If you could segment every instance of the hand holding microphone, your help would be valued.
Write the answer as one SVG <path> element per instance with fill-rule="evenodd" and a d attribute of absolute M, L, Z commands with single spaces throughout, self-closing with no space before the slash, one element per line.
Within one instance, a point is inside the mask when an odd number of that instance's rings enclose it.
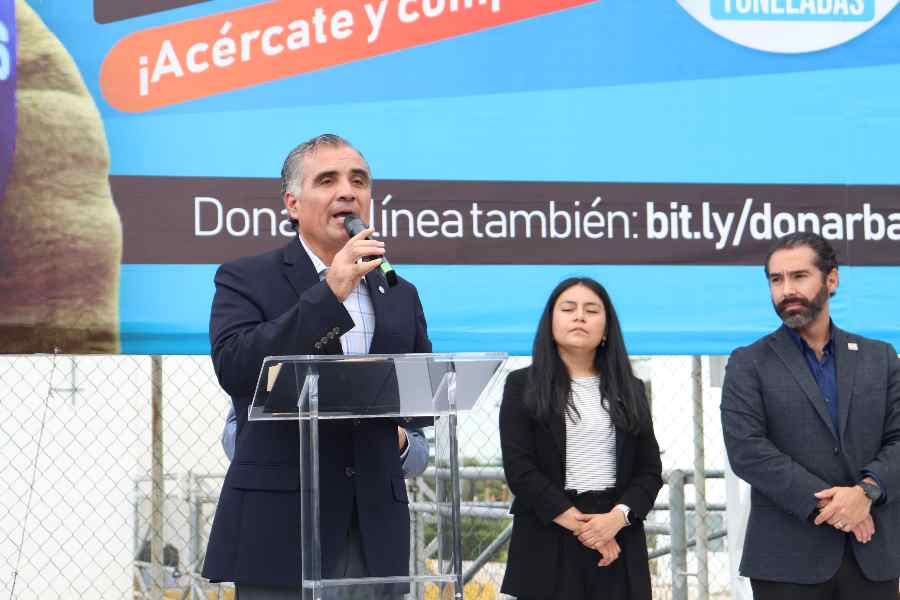
<path fill-rule="evenodd" d="M 356 215 L 350 215 L 344 218 L 344 227 L 351 239 L 366 231 L 365 239 L 371 241 L 369 237 L 375 230 L 367 225 Z M 370 261 L 380 258 L 381 262 L 379 265 L 384 276 L 389 286 L 392 287 L 397 284 L 397 276 L 393 267 L 384 255 L 382 251 L 381 256 L 369 256 L 363 257 L 363 261 Z M 378 242 L 381 246 L 382 250 L 384 245 L 383 242 Z"/>
<path fill-rule="evenodd" d="M 384 242 L 369 238 L 375 229 L 367 227 L 355 214 L 344 218 L 344 226 L 350 236 L 349 240 L 335 256 L 326 274 L 326 282 L 339 301 L 343 302 L 366 274 L 379 267 L 389 286 L 396 285 L 397 277 L 388 261 L 384 259 Z"/>

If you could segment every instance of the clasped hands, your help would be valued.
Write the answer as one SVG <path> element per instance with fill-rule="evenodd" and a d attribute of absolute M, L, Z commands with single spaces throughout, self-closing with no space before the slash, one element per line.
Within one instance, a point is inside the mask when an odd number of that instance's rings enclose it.
<path fill-rule="evenodd" d="M 816 526 L 826 523 L 843 532 L 852 532 L 859 543 L 868 543 L 871 539 L 875 532 L 874 522 L 870 513 L 871 501 L 860 486 L 846 486 L 829 488 L 816 493 L 818 514 L 814 521 Z"/>
<path fill-rule="evenodd" d="M 583 513 L 573 506 L 553 519 L 556 523 L 572 532 L 584 546 L 598 551 L 602 557 L 597 566 L 607 566 L 617 559 L 621 551 L 615 537 L 626 524 L 624 513 L 614 509 L 607 513 L 589 514 Z"/>

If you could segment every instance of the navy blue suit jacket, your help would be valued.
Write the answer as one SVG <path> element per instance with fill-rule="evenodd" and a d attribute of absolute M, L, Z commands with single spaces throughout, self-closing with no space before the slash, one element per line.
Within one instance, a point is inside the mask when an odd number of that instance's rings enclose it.
<path fill-rule="evenodd" d="M 900 575 L 900 359 L 890 344 L 858 336 L 833 326 L 838 392 L 839 428 L 836 432 L 825 402 L 800 349 L 784 328 L 732 353 L 727 366 L 721 408 L 725 444 L 734 473 L 751 485 L 751 507 L 740 568 L 742 576 L 764 580 L 805 584 L 817 584 L 832 578 L 839 568 L 848 542 L 865 576 L 874 582 L 895 579 Z M 816 527 L 809 518 L 816 508 L 815 493 L 828 487 L 855 485 L 867 471 L 875 474 L 887 490 L 887 502 L 871 507 L 876 533 L 868 544 L 860 544 L 854 537 L 825 524 Z"/>
<path fill-rule="evenodd" d="M 212 526 L 203 573 L 210 580 L 269 586 L 300 586 L 299 448 L 297 422 L 247 422 L 247 413 L 264 357 L 272 355 L 341 354 L 339 336 L 354 326 L 353 319 L 316 272 L 298 239 L 292 241 L 284 248 L 222 265 L 215 276 L 216 291 L 211 312 L 210 331 L 213 363 L 220 385 L 231 397 L 238 416 L 236 453 L 227 473 Z M 409 515 L 395 421 L 385 419 L 322 421 L 320 427 L 321 536 L 323 573 L 328 574 L 345 541 L 354 505 L 358 513 L 364 555 L 371 576 L 405 575 L 408 571 Z M 431 352 L 424 315 L 416 289 L 402 278 L 393 289 L 383 285 L 373 272 L 367 277 L 377 321 L 370 349 L 371 354 Z M 331 331 L 339 333 L 328 344 L 315 347 Z"/>

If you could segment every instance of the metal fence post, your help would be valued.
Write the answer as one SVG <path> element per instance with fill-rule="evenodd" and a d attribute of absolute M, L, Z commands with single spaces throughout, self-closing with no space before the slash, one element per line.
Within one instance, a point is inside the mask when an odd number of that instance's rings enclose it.
<path fill-rule="evenodd" d="M 162 600 L 164 591 L 163 551 L 164 541 L 163 533 L 164 525 L 164 503 L 165 499 L 163 453 L 162 386 L 163 380 L 162 357 L 154 354 L 151 358 L 151 376 L 152 392 L 151 396 L 152 412 L 152 429 L 151 506 L 150 547 L 151 577 L 150 596 L 151 600 Z"/>
<path fill-rule="evenodd" d="M 194 571 L 199 572 L 202 568 L 200 561 L 200 556 L 202 551 L 201 544 L 201 528 L 202 506 L 201 501 L 202 489 L 199 479 L 195 473 L 189 472 L 189 491 L 188 496 L 190 515 L 190 555 L 188 563 L 191 566 L 188 572 L 192 582 L 190 599 L 201 598 L 203 596 L 196 596 L 194 592 Z"/>
<path fill-rule="evenodd" d="M 409 566 L 409 571 L 410 575 L 419 575 L 420 549 L 417 542 L 420 534 L 419 529 L 420 521 L 418 515 L 418 511 L 413 510 L 410 514 L 411 520 L 409 545 L 410 549 Z M 416 480 L 408 480 L 410 494 L 413 503 L 419 502 L 419 490 Z M 420 598 L 420 585 L 417 583 L 412 586 L 413 598 Z"/>
<path fill-rule="evenodd" d="M 671 551 L 672 600 L 688 600 L 687 579 L 687 561 L 686 516 L 684 490 L 685 478 L 685 472 L 676 469 L 670 472 L 668 483 L 670 499 Z"/>
<path fill-rule="evenodd" d="M 702 356 L 692 356 L 692 378 L 694 449 L 694 475 L 693 479 L 695 494 L 695 536 L 696 542 L 695 553 L 697 565 L 698 600 L 707 600 L 709 593 L 708 560 L 708 538 L 704 430 L 702 367 Z"/>

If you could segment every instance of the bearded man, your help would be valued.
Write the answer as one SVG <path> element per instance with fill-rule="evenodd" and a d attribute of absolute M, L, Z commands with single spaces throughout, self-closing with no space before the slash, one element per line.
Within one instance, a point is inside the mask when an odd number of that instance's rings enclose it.
<path fill-rule="evenodd" d="M 721 411 L 725 444 L 733 471 L 751 485 L 751 506 L 740 572 L 750 578 L 755 600 L 858 599 L 897 600 L 900 568 L 900 363 L 892 345 L 846 332 L 832 323 L 829 303 L 839 284 L 837 257 L 831 245 L 818 234 L 798 232 L 780 239 L 767 256 L 765 266 L 773 307 L 784 323 L 778 330 L 731 354 L 723 387 Z"/>

